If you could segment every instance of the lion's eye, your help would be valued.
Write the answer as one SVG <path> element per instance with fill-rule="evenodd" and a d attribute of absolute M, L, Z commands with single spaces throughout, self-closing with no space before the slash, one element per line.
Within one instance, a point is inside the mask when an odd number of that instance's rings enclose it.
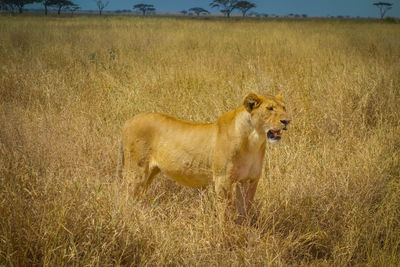
<path fill-rule="evenodd" d="M 267 109 L 271 111 L 275 108 L 272 107 L 268 107 Z"/>

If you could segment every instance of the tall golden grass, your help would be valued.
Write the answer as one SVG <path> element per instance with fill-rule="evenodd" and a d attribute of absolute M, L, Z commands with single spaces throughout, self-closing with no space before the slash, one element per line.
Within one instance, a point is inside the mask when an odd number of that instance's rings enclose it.
<path fill-rule="evenodd" d="M 374 22 L 318 20 L 291 21 L 221 20 L 198 20 L 167 18 L 91 17 L 57 18 L 0 16 L 0 265 L 13 266 L 40 265 L 50 266 L 73 265 L 194 265 L 207 266 L 270 265 L 395 266 L 400 264 L 400 30 L 399 25 Z M 247 224 L 221 223 L 215 213 L 215 200 L 212 189 L 198 190 L 180 186 L 160 175 L 140 202 L 133 201 L 129 180 L 116 180 L 115 172 L 120 131 L 123 122 L 138 113 L 156 111 L 195 121 L 210 122 L 225 112 L 238 106 L 248 92 L 267 94 L 283 93 L 293 120 L 280 145 L 267 147 L 265 172 L 256 195 L 255 207 Z"/>

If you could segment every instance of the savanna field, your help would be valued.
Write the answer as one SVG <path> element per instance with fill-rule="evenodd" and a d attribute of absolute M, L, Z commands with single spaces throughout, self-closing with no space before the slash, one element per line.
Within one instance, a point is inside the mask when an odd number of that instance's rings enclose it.
<path fill-rule="evenodd" d="M 338 20 L 246 20 L 119 17 L 38 17 L 0 15 L 0 266 L 71 266 L 159 265 L 234 266 L 250 265 L 263 266 L 399 266 L 400 260 L 400 25 L 375 21 Z M 282 94 L 293 119 L 280 144 L 267 147 L 265 170 L 255 197 L 254 208 L 245 224 L 220 221 L 215 209 L 216 199 L 212 188 L 200 189 L 184 188 L 160 174 L 147 193 L 137 202 L 132 195 L 131 181 L 116 179 L 117 154 L 122 124 L 137 113 L 156 111 L 199 122 L 212 122 L 222 114 L 241 105 L 244 97 L 251 92 L 266 94 Z"/>

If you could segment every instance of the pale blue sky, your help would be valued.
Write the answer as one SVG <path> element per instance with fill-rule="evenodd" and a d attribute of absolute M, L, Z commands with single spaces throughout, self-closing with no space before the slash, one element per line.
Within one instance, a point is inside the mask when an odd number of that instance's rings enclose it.
<path fill-rule="evenodd" d="M 344 15 L 366 17 L 378 17 L 378 9 L 371 4 L 378 1 L 370 0 L 285 0 L 256 0 L 257 8 L 251 10 L 261 13 L 285 15 L 290 13 L 299 14 L 307 14 L 311 16 L 331 16 Z M 141 3 L 153 4 L 157 11 L 175 12 L 188 9 L 192 7 L 202 7 L 213 13 L 219 13 L 218 9 L 213 9 L 209 7 L 210 0 L 145 0 L 141 1 L 133 0 L 109 0 L 109 4 L 105 10 L 132 9 L 133 5 Z M 81 10 L 96 10 L 96 5 L 94 0 L 71 0 L 81 6 Z M 387 12 L 387 16 L 400 17 L 400 0 L 391 0 L 387 2 L 393 3 L 393 8 Z"/>

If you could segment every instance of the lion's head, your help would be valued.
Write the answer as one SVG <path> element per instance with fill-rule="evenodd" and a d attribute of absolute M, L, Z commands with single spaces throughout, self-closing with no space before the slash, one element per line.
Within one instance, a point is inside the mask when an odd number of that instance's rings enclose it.
<path fill-rule="evenodd" d="M 275 96 L 265 96 L 257 95 L 252 93 L 247 95 L 245 99 L 243 104 L 246 110 L 250 113 L 251 117 L 251 121 L 253 126 L 259 132 L 266 133 L 268 140 L 273 143 L 281 139 L 282 130 L 287 130 L 287 127 L 290 122 L 290 118 L 286 111 L 285 103 L 282 100 L 282 96 L 279 94 Z"/>

